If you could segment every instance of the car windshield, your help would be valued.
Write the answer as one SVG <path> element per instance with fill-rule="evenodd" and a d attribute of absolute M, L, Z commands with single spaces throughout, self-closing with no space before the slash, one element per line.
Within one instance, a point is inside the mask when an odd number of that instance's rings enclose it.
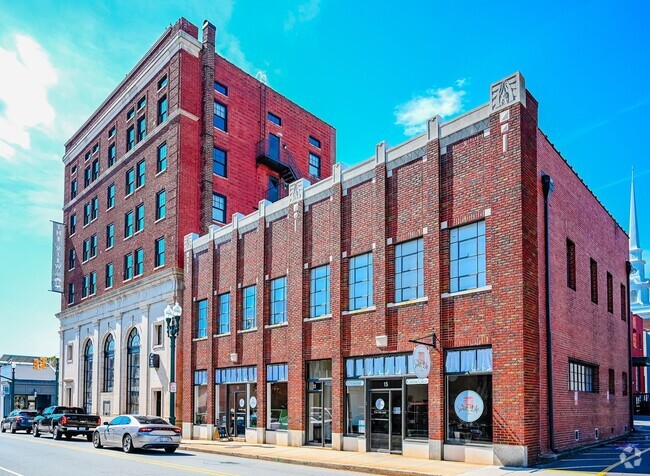
<path fill-rule="evenodd" d="M 167 425 L 169 423 L 163 419 L 158 417 L 140 416 L 135 416 L 132 418 L 134 418 L 141 424 L 163 424 Z"/>
<path fill-rule="evenodd" d="M 20 416 L 28 417 L 32 417 L 37 415 L 37 412 L 35 411 L 21 411 L 20 414 Z"/>

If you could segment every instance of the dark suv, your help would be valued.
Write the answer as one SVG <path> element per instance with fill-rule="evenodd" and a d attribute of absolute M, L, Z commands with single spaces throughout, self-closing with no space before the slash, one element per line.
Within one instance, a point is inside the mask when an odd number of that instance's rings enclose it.
<path fill-rule="evenodd" d="M 37 412 L 33 410 L 22 410 L 18 409 L 12 411 L 0 424 L 0 431 L 3 433 L 9 430 L 13 433 L 17 431 L 25 431 L 29 434 L 32 429 L 33 420 L 37 416 Z"/>

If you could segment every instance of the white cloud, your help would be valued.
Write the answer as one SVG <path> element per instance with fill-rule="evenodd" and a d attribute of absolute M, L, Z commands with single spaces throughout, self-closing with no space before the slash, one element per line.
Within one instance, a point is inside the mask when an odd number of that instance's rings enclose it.
<path fill-rule="evenodd" d="M 50 63 L 48 55 L 35 40 L 28 36 L 20 35 L 14 35 L 14 46 L 7 49 L 0 47 L 0 71 L 4 71 L 0 76 L 0 146 L 0 158 L 11 159 L 15 154 L 17 146 L 24 149 L 30 149 L 30 129 L 49 126 L 54 122 L 55 112 L 48 100 L 48 89 L 57 83 L 58 77 L 57 71 Z"/>
<path fill-rule="evenodd" d="M 462 100 L 466 92 L 460 88 L 465 84 L 465 79 L 456 81 L 457 87 L 447 87 L 427 90 L 426 94 L 416 96 L 407 102 L 396 107 L 395 110 L 395 124 L 404 127 L 404 134 L 410 136 L 422 133 L 426 130 L 427 120 L 436 115 L 443 117 L 450 116 L 462 111 L 463 107 Z"/>
<path fill-rule="evenodd" d="M 309 0 L 308 2 L 298 6 L 297 11 L 290 11 L 285 20 L 284 26 L 285 32 L 287 32 L 293 29 L 297 23 L 304 23 L 312 20 L 320 13 L 320 0 Z"/>

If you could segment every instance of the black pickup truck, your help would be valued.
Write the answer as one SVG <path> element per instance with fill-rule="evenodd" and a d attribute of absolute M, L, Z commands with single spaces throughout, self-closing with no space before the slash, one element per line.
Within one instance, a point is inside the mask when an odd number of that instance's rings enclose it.
<path fill-rule="evenodd" d="M 52 406 L 45 409 L 34 420 L 32 433 L 34 437 L 38 437 L 45 433 L 51 434 L 55 440 L 59 440 L 64 436 L 68 439 L 78 435 L 85 435 L 88 441 L 92 441 L 92 435 L 95 428 L 101 424 L 101 420 L 98 416 L 86 414 L 82 408 L 61 406 Z"/>

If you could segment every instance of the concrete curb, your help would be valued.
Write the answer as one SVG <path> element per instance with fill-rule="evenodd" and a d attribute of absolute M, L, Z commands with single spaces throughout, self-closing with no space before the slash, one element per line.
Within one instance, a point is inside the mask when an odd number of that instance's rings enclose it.
<path fill-rule="evenodd" d="M 283 463 L 313 467 L 319 467 L 327 469 L 379 474 L 390 476 L 444 476 L 437 474 L 424 472 L 372 467 L 349 464 L 345 463 L 323 462 L 308 460 L 302 460 L 278 456 L 269 456 L 256 454 L 238 453 L 226 450 L 222 450 L 215 448 L 209 448 L 198 445 L 189 445 L 181 443 L 179 449 L 197 452 L 215 454 L 240 458 L 255 459 L 272 462 Z"/>

